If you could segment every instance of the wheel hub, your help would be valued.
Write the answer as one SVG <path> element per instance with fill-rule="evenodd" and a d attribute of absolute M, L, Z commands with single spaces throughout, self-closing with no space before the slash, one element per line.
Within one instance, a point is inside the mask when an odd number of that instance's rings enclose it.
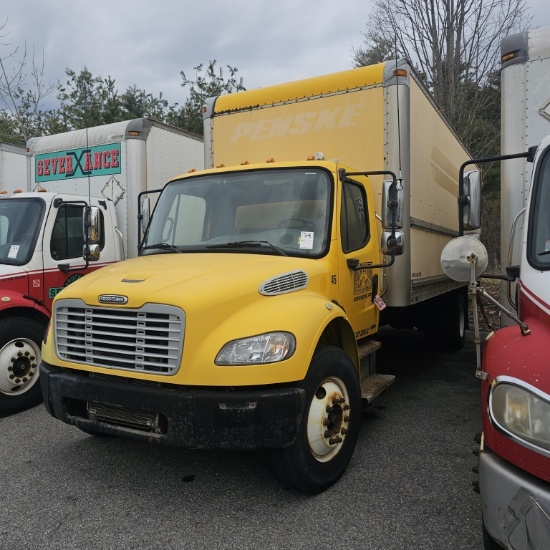
<path fill-rule="evenodd" d="M 341 449 L 348 431 L 350 418 L 349 413 L 350 408 L 347 394 L 344 384 L 337 380 L 326 380 L 318 388 L 313 398 L 309 411 L 307 432 L 310 450 L 318 461 L 323 462 L 331 460 Z"/>
<path fill-rule="evenodd" d="M 40 350 L 36 344 L 31 340 L 23 339 L 18 339 L 8 342 L 0 351 L 0 392 L 9 395 L 14 395 L 23 393 L 36 383 L 38 376 L 38 366 L 40 358 Z"/>
<path fill-rule="evenodd" d="M 28 354 L 22 357 L 18 357 L 14 362 L 12 372 L 16 378 L 21 378 L 28 375 L 32 368 L 32 364 L 29 357 L 30 356 L 29 352 L 25 353 Z"/>

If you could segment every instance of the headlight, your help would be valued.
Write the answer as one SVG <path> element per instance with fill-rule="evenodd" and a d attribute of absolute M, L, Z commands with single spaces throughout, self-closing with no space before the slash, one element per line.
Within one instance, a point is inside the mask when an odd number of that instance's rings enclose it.
<path fill-rule="evenodd" d="M 548 396 L 535 395 L 536 389 L 531 387 L 527 389 L 511 383 L 498 383 L 491 392 L 490 407 L 491 415 L 498 426 L 512 435 L 550 451 L 550 404 Z"/>
<path fill-rule="evenodd" d="M 216 357 L 215 364 L 220 365 L 239 365 L 271 363 L 281 361 L 289 357 L 294 353 L 295 347 L 295 339 L 292 334 L 284 332 L 274 332 L 233 341 L 225 345 Z"/>

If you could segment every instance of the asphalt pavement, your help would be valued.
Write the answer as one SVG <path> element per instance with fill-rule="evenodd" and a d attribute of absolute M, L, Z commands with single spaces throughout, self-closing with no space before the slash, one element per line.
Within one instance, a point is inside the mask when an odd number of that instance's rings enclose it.
<path fill-rule="evenodd" d="M 382 331 L 383 349 L 379 352 L 378 371 L 397 375 L 396 381 L 364 416 L 355 453 L 345 476 L 334 486 L 319 496 L 309 497 L 282 489 L 258 453 L 190 451 L 144 444 L 123 439 L 102 439 L 87 435 L 50 417 L 42 405 L 0 420 L 0 546 L 1 550 L 46 549 L 356 549 L 437 549 L 470 550 L 482 548 L 480 496 L 472 490 L 475 438 L 480 429 L 479 381 L 475 379 L 475 351 L 470 332 L 464 349 L 454 354 L 427 350 L 423 337 L 411 331 Z"/>

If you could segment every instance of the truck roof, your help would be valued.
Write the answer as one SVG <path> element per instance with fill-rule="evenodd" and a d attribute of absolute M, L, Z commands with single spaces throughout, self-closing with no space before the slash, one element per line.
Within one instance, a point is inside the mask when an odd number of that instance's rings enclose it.
<path fill-rule="evenodd" d="M 47 136 L 35 137 L 28 140 L 26 149 L 32 154 L 38 154 L 51 151 L 59 151 L 65 149 L 75 149 L 81 147 L 100 145 L 134 139 L 146 140 L 152 127 L 159 127 L 169 131 L 202 141 L 201 137 L 178 128 L 147 118 L 139 118 L 88 128 L 75 130 Z"/>
<path fill-rule="evenodd" d="M 241 92 L 234 94 L 225 94 L 218 97 L 214 109 L 216 113 L 250 108 L 265 105 L 307 98 L 318 95 L 323 95 L 376 85 L 384 83 L 384 70 L 386 63 L 377 64 L 291 82 Z"/>
<path fill-rule="evenodd" d="M 26 198 L 40 198 L 47 202 L 51 202 L 54 198 L 59 197 L 64 198 L 67 200 L 84 200 L 88 201 L 89 197 L 80 195 L 74 195 L 69 193 L 57 192 L 41 192 L 38 191 L 34 192 L 26 192 L 6 193 L 0 194 L 0 200 L 4 200 Z M 106 201 L 109 200 L 104 197 L 98 199 Z M 91 197 L 92 199 L 96 199 L 99 197 Z"/>

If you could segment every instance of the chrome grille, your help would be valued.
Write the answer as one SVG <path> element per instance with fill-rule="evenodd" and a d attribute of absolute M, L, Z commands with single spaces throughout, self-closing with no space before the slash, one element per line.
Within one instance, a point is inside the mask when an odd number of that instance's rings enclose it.
<path fill-rule="evenodd" d="M 171 375 L 178 371 L 182 353 L 185 318 L 184 312 L 177 307 L 154 304 L 148 304 L 138 309 L 107 307 L 91 307 L 76 299 L 57 301 L 55 309 L 55 336 L 58 355 L 61 359 L 83 364 L 147 373 L 166 375 Z"/>

